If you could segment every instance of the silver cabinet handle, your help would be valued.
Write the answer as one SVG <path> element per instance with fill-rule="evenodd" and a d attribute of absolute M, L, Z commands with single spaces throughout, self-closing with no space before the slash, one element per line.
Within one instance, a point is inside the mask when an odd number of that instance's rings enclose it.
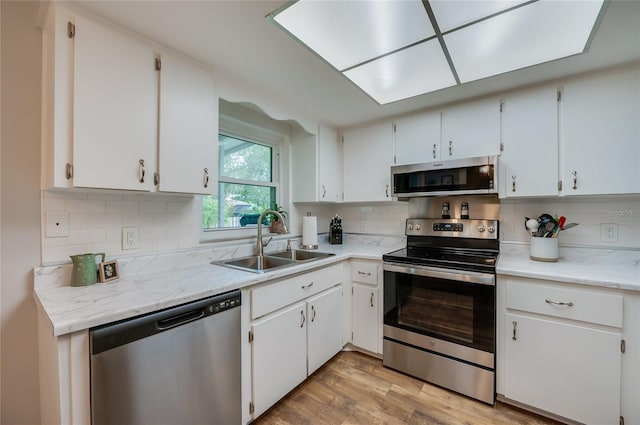
<path fill-rule="evenodd" d="M 203 172 L 204 182 L 204 188 L 208 188 L 209 178 L 208 168 L 204 168 Z"/>
<path fill-rule="evenodd" d="M 372 291 L 370 299 L 370 305 L 373 309 L 374 305 L 374 294 Z"/>
<path fill-rule="evenodd" d="M 573 179 L 573 188 L 575 191 L 578 187 L 577 186 L 577 171 L 575 170 L 572 171 Z"/>
<path fill-rule="evenodd" d="M 313 286 L 314 282 L 313 281 L 311 282 L 307 285 L 304 285 L 300 288 L 304 289 L 308 288 L 312 286 Z"/>
<path fill-rule="evenodd" d="M 67 163 L 65 169 L 66 179 L 69 180 L 72 178 L 73 178 L 73 165 L 69 163 Z"/>
<path fill-rule="evenodd" d="M 516 192 L 516 176 L 514 175 L 512 175 L 512 192 Z"/>
<path fill-rule="evenodd" d="M 452 156 L 452 142 L 450 139 L 449 144 L 449 155 Z"/>
<path fill-rule="evenodd" d="M 301 322 L 300 326 L 301 328 L 304 327 L 305 321 L 306 321 L 305 317 L 304 312 L 305 311 L 301 310 Z"/>
<path fill-rule="evenodd" d="M 385 193 L 386 197 L 389 197 L 389 185 L 387 184 L 385 189 Z"/>
<path fill-rule="evenodd" d="M 139 162 L 139 181 L 140 183 L 144 183 L 145 173 L 144 159 L 140 159 Z"/>
<path fill-rule="evenodd" d="M 358 274 L 360 275 L 367 276 L 371 276 L 371 273 L 369 272 L 363 272 L 359 270 L 358 269 Z"/>
<path fill-rule="evenodd" d="M 513 328 L 512 340 L 517 340 L 516 331 L 517 321 L 514 321 L 512 322 Z"/>
<path fill-rule="evenodd" d="M 316 313 L 314 306 L 312 304 L 311 308 L 312 312 L 312 322 L 314 322 L 315 321 Z"/>
<path fill-rule="evenodd" d="M 545 299 L 545 302 L 549 304 L 562 306 L 566 306 L 570 307 L 574 306 L 574 303 L 572 302 L 559 302 L 548 299 Z"/>
<path fill-rule="evenodd" d="M 433 155 L 433 159 L 436 159 L 436 144 L 433 144 L 433 149 L 432 153 Z"/>
<path fill-rule="evenodd" d="M 322 190 L 323 190 L 322 194 L 322 198 L 325 198 L 326 194 L 326 186 L 324 185 L 322 185 Z"/>

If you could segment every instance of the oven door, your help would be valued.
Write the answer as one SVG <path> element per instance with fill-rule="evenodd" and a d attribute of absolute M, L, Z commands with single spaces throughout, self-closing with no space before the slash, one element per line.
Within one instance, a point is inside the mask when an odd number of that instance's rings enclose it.
<path fill-rule="evenodd" d="M 384 337 L 406 344 L 490 368 L 494 369 L 495 337 L 495 275 L 492 274 L 389 263 L 384 262 Z"/>

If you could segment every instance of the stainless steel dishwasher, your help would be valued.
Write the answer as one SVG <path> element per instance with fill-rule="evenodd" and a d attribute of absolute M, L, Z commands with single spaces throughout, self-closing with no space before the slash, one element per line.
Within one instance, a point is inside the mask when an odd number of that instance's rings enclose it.
<path fill-rule="evenodd" d="M 127 320 L 94 328 L 90 332 L 91 368 L 91 412 L 93 425 L 160 424 L 241 424 L 240 323 L 240 291 L 232 291 L 224 294 Z"/>

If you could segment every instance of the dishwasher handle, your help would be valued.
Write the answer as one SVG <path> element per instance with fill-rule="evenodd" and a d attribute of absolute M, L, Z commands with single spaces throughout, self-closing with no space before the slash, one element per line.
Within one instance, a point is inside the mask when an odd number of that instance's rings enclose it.
<path fill-rule="evenodd" d="M 175 315 L 168 318 L 161 319 L 156 322 L 156 328 L 159 330 L 167 330 L 180 325 L 202 318 L 205 314 L 204 309 L 200 308 L 200 309 L 193 310 L 188 312 Z"/>
<path fill-rule="evenodd" d="M 174 328 L 221 313 L 241 306 L 241 294 L 239 290 L 229 292 L 181 305 L 112 323 L 96 327 L 90 329 L 90 349 L 92 356 L 135 341 L 163 332 L 169 331 Z"/>

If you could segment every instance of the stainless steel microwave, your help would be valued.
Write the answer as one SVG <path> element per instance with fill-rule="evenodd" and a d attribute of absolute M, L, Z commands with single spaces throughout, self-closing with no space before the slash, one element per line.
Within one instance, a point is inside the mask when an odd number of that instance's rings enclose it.
<path fill-rule="evenodd" d="M 434 162 L 391 167 L 391 180 L 393 188 L 393 196 L 400 199 L 414 197 L 483 194 L 497 193 L 497 172 L 498 156 L 485 156 L 457 160 Z"/>

